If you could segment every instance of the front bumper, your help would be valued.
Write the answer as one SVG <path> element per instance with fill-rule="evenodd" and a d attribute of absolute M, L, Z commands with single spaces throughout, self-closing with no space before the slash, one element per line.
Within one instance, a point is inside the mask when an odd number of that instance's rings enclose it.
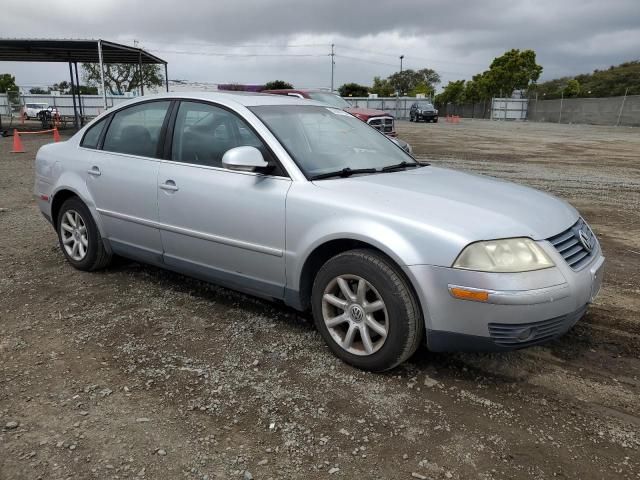
<path fill-rule="evenodd" d="M 424 113 L 420 113 L 416 114 L 416 118 L 420 120 L 430 120 L 439 118 L 437 113 L 430 112 L 426 112 Z"/>
<path fill-rule="evenodd" d="M 604 266 L 604 259 L 598 246 L 591 261 L 578 271 L 572 270 L 560 255 L 548 244 L 543 247 L 556 263 L 556 267 L 525 273 L 489 273 L 425 265 L 407 266 L 407 272 L 414 283 L 423 308 L 428 348 L 433 351 L 500 351 L 517 349 L 546 342 L 565 333 L 583 316 L 600 289 Z M 488 301 L 484 302 L 465 300 L 453 297 L 450 292 L 451 287 L 461 287 L 489 291 Z"/>

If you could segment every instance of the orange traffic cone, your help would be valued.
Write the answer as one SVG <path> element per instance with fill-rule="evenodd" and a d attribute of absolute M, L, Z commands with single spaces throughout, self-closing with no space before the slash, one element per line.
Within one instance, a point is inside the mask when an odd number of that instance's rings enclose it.
<path fill-rule="evenodd" d="M 21 141 L 19 133 L 17 129 L 14 129 L 13 142 L 13 148 L 10 153 L 25 153 L 25 151 Z"/>
<path fill-rule="evenodd" d="M 57 128 L 54 128 L 53 131 L 53 136 L 54 142 L 59 142 L 60 140 L 60 136 Z"/>

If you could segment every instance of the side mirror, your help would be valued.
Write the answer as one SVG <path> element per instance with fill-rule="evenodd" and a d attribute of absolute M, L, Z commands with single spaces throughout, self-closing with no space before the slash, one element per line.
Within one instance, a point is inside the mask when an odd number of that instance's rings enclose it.
<path fill-rule="evenodd" d="M 264 159 L 262 153 L 257 148 L 250 146 L 240 146 L 229 150 L 222 156 L 222 163 L 223 167 L 231 170 L 248 172 L 252 172 L 259 168 L 263 168 L 268 167 L 268 163 Z"/>

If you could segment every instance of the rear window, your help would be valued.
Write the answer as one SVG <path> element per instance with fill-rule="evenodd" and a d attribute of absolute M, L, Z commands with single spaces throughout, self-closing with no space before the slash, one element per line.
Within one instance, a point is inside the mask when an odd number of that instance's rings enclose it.
<path fill-rule="evenodd" d="M 115 113 L 104 140 L 103 150 L 147 157 L 156 157 L 161 129 L 171 101 L 153 101 L 126 108 Z"/>
<path fill-rule="evenodd" d="M 109 117 L 106 117 L 101 120 L 90 127 L 86 132 L 80 144 L 82 147 L 94 149 L 97 148 L 100 137 Z"/>

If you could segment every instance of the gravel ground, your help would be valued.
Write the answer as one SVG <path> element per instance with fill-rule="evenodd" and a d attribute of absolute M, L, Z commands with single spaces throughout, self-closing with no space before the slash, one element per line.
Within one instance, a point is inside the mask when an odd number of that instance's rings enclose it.
<path fill-rule="evenodd" d="M 552 192 L 578 206 L 599 236 L 608 260 L 604 289 L 585 318 L 564 337 L 546 346 L 506 354 L 434 354 L 422 349 L 408 363 L 388 374 L 368 374 L 350 368 L 331 356 L 306 314 L 150 267 L 122 261 L 102 273 L 79 273 L 64 262 L 51 226 L 41 217 L 32 198 L 33 160 L 39 139 L 25 139 L 28 154 L 10 155 L 11 138 L 0 140 L 0 479 L 146 478 L 151 479 L 265 479 L 376 478 L 381 479 L 640 478 L 640 131 L 636 129 L 462 120 L 461 124 L 399 124 L 400 136 L 410 142 L 418 156 L 435 164 L 501 177 Z"/>

